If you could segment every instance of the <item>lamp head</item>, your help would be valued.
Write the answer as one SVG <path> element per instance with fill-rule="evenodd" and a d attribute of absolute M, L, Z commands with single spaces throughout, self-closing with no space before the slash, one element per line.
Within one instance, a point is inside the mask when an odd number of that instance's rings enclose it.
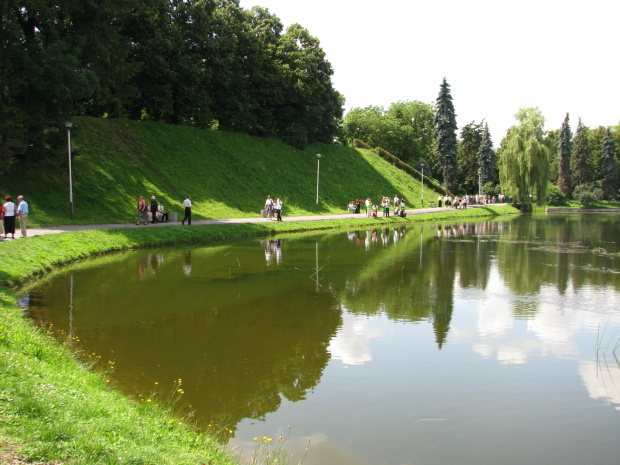
<path fill-rule="evenodd" d="M 71 129 L 72 125 L 72 122 L 71 121 L 67 121 L 64 123 L 67 129 Z"/>
<path fill-rule="evenodd" d="M 319 153 L 317 153 L 316 156 L 319 160 L 321 158 L 321 154 Z"/>

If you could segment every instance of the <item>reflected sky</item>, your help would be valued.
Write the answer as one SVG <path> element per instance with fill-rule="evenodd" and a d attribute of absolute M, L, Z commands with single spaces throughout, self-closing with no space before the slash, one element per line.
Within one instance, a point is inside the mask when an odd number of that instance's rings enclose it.
<path fill-rule="evenodd" d="M 515 463 L 609 464 L 620 455 L 615 433 L 620 426 L 619 366 L 614 351 L 620 340 L 620 268 L 618 264 L 617 219 L 538 219 L 526 217 L 508 220 L 390 227 L 217 244 L 181 249 L 139 251 L 81 264 L 45 280 L 22 297 L 30 315 L 44 323 L 53 323 L 58 335 L 77 334 L 85 351 L 115 361 L 114 386 L 132 396 L 152 392 L 154 382 L 183 378 L 186 399 L 198 422 L 222 422 L 234 432 L 230 446 L 245 455 L 255 447 L 253 437 L 289 435 L 289 450 L 299 458 L 311 438 L 310 452 L 304 464 Z"/>

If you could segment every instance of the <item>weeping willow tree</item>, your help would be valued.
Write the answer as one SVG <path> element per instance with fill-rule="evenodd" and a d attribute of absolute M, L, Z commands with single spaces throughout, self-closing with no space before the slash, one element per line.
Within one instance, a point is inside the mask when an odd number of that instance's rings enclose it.
<path fill-rule="evenodd" d="M 514 198 L 525 207 L 530 204 L 533 196 L 535 196 L 539 204 L 545 204 L 546 188 L 549 181 L 549 166 L 547 148 L 543 143 L 543 134 L 544 118 L 538 108 L 526 108 L 520 110 L 515 116 L 521 123 L 517 126 L 512 126 L 502 143 L 499 155 L 500 173 L 500 180 L 504 193 Z"/>

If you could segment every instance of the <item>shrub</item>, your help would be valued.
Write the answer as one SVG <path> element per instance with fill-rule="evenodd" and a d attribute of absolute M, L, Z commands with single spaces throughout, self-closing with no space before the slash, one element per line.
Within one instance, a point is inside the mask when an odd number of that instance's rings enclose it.
<path fill-rule="evenodd" d="M 307 147 L 308 141 L 307 128 L 303 124 L 297 123 L 293 123 L 287 127 L 283 135 L 282 140 L 287 144 L 296 149 L 303 150 Z"/>
<path fill-rule="evenodd" d="M 482 193 L 486 195 L 497 196 L 501 193 L 501 187 L 492 182 L 488 182 L 488 183 L 482 186 Z"/>
<path fill-rule="evenodd" d="M 597 186 L 593 184 L 583 184 L 576 187 L 573 191 L 573 197 L 581 203 L 585 207 L 590 207 L 594 205 L 596 201 L 601 200 L 603 195 L 601 189 Z"/>
<path fill-rule="evenodd" d="M 566 197 L 562 191 L 557 185 L 549 183 L 547 186 L 546 197 L 546 205 L 553 206 L 561 206 L 566 204 Z"/>

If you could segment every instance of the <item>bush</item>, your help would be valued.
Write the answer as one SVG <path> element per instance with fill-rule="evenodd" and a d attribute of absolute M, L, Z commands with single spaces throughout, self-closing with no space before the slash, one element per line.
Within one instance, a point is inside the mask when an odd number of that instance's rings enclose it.
<path fill-rule="evenodd" d="M 308 140 L 307 129 L 303 124 L 297 123 L 293 123 L 287 127 L 283 135 L 282 140 L 287 144 L 294 148 L 301 150 L 305 150 L 308 144 Z"/>
<path fill-rule="evenodd" d="M 573 197 L 581 203 L 585 207 L 590 207 L 594 205 L 597 201 L 602 199 L 603 195 L 601 189 L 595 185 L 591 184 L 583 184 L 576 187 L 573 191 Z"/>
<path fill-rule="evenodd" d="M 549 183 L 547 186 L 546 199 L 546 205 L 553 206 L 561 206 L 566 204 L 566 197 L 562 191 L 557 185 Z"/>
<path fill-rule="evenodd" d="M 498 196 L 501 192 L 501 187 L 492 182 L 490 182 L 482 186 L 482 192 L 483 194 L 493 196 L 493 195 Z"/>

